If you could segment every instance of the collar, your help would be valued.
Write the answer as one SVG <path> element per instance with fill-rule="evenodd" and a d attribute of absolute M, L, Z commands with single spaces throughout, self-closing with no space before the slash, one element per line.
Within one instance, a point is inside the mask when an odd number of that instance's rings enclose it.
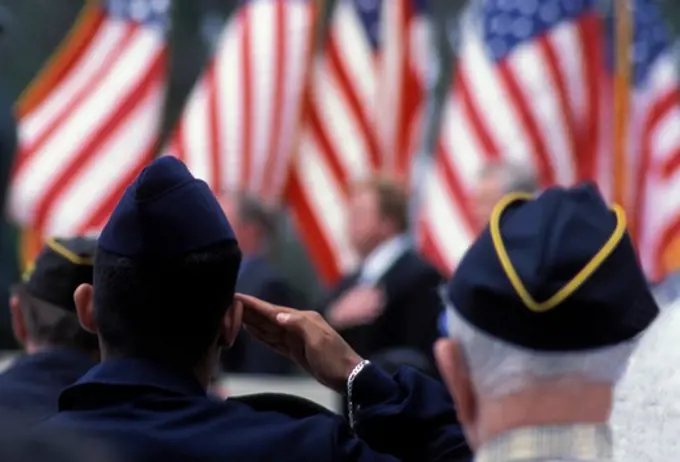
<path fill-rule="evenodd" d="M 394 264 L 411 246 L 411 241 L 408 235 L 399 235 L 385 241 L 376 247 L 364 260 L 361 267 L 359 278 L 360 282 L 366 284 L 376 284 Z"/>
<path fill-rule="evenodd" d="M 106 385 L 116 387 L 135 387 L 154 388 L 181 395 L 206 396 L 206 391 L 190 371 L 175 368 L 144 359 L 132 358 L 121 358 L 107 360 L 90 369 L 87 373 L 72 386 L 66 389 L 62 394 L 63 399 L 65 394 L 68 400 L 77 400 L 79 389 L 87 388 L 91 385 Z"/>
<path fill-rule="evenodd" d="M 475 462 L 500 462 L 544 460 L 564 460 L 604 462 L 613 460 L 612 439 L 611 431 L 607 425 L 565 425 L 561 426 L 525 427 L 502 434 L 481 447 L 476 454 Z"/>

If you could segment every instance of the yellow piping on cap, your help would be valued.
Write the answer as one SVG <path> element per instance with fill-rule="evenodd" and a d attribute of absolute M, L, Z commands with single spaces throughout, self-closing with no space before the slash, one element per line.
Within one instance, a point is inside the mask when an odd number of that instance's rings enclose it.
<path fill-rule="evenodd" d="M 48 238 L 45 244 L 55 252 L 70 262 L 77 265 L 93 265 L 93 257 L 84 257 L 77 254 L 71 251 L 67 248 L 61 244 L 54 238 Z"/>
<path fill-rule="evenodd" d="M 602 247 L 578 273 L 549 299 L 543 302 L 538 302 L 533 298 L 524 285 L 516 271 L 507 253 L 500 231 L 500 223 L 501 215 L 508 206 L 516 201 L 533 199 L 534 195 L 526 193 L 511 193 L 502 198 L 493 209 L 489 223 L 490 231 L 494 247 L 501 264 L 509 280 L 517 294 L 528 309 L 535 312 L 546 312 L 556 307 L 577 290 L 602 264 L 614 250 L 625 234 L 626 228 L 626 216 L 623 208 L 615 203 L 611 210 L 616 214 L 617 224 L 612 234 Z"/>

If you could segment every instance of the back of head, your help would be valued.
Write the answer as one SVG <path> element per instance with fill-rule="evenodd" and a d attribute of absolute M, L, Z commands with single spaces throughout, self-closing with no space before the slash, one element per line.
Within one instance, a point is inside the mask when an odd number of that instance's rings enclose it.
<path fill-rule="evenodd" d="M 203 181 L 194 178 L 180 161 L 170 157 L 165 157 L 151 163 L 126 191 L 100 236 L 94 274 L 94 311 L 100 337 L 109 355 L 141 357 L 183 366 L 194 366 L 217 339 L 222 319 L 232 303 L 241 254 L 233 232 L 217 200 Z"/>
<path fill-rule="evenodd" d="M 474 386 L 482 397 L 500 397 L 549 382 L 570 383 L 578 382 L 613 385 L 623 375 L 639 334 L 652 322 L 658 310 L 637 261 L 635 252 L 626 231 L 625 216 L 620 209 L 609 210 L 595 188 L 589 184 L 569 189 L 553 188 L 536 197 L 525 194 L 510 194 L 494 208 L 489 225 L 466 254 L 449 286 L 446 298 L 449 303 L 449 328 L 463 348 Z"/>
<path fill-rule="evenodd" d="M 500 190 L 501 194 L 507 194 L 517 192 L 535 193 L 539 188 L 539 182 L 534 170 L 531 166 L 509 161 L 497 161 L 485 164 L 480 173 L 478 178 L 483 179 L 492 177 L 497 178 L 500 182 L 501 186 Z"/>
<path fill-rule="evenodd" d="M 377 176 L 355 185 L 357 190 L 366 189 L 371 191 L 376 195 L 378 204 L 378 210 L 382 218 L 390 220 L 392 222 L 396 232 L 401 233 L 408 231 L 408 202 L 409 198 L 407 190 L 399 183 L 387 177 L 381 176 Z"/>
<path fill-rule="evenodd" d="M 372 252 L 382 242 L 408 230 L 408 195 L 406 191 L 400 184 L 385 177 L 377 176 L 353 184 L 349 207 L 348 228 L 349 239 L 356 252 L 363 258 Z"/>
<path fill-rule="evenodd" d="M 237 235 L 241 248 L 245 254 L 265 253 L 275 242 L 277 235 L 277 223 L 275 211 L 266 205 L 254 195 L 240 191 L 222 193 L 220 197 L 222 204 L 226 211 Z"/>
<path fill-rule="evenodd" d="M 74 291 L 81 284 L 91 284 L 93 280 L 93 260 L 96 247 L 96 239 L 79 236 L 70 238 L 49 238 L 32 266 L 24 275 L 24 281 L 13 288 L 12 308 L 14 316 L 21 316 L 22 333 L 25 332 L 26 338 L 18 338 L 23 343 L 29 343 L 41 347 L 67 347 L 90 351 L 99 350 L 96 336 L 85 331 L 79 323 L 73 298 Z"/>
<path fill-rule="evenodd" d="M 680 453 L 680 442 L 678 438 L 680 431 L 680 367 L 680 300 L 663 310 L 661 315 L 642 339 L 638 348 L 631 358 L 630 368 L 617 388 L 616 397 L 612 418 L 615 440 L 616 460 L 622 462 L 676 462 Z"/>

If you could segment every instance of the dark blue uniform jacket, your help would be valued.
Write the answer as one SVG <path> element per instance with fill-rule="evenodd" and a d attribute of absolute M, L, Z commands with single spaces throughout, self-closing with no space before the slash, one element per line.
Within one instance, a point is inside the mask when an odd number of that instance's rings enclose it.
<path fill-rule="evenodd" d="M 0 375 L 0 419 L 7 415 L 20 416 L 21 422 L 30 425 L 53 415 L 57 412 L 59 395 L 63 389 L 74 383 L 82 376 L 95 364 L 90 357 L 80 351 L 65 348 L 61 349 L 51 349 L 37 354 L 18 357 L 10 367 Z"/>
<path fill-rule="evenodd" d="M 355 379 L 353 392 L 358 408 L 354 433 L 343 419 L 304 400 L 287 396 L 231 398 L 221 402 L 209 397 L 199 383 L 190 375 L 139 359 L 115 359 L 98 365 L 60 396 L 58 414 L 36 428 L 40 433 L 58 429 L 72 431 L 103 440 L 118 448 L 120 458 L 130 462 L 173 461 L 245 461 L 315 462 L 330 461 L 468 461 L 470 453 L 456 420 L 454 408 L 447 392 L 440 383 L 410 369 L 401 369 L 392 378 L 375 366 L 369 365 Z"/>

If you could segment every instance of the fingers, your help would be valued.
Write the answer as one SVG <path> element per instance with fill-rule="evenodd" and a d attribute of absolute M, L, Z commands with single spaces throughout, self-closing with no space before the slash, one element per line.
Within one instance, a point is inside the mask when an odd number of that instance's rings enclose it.
<path fill-rule="evenodd" d="M 235 295 L 235 299 L 243 304 L 244 308 L 244 317 L 246 312 L 254 312 L 269 319 L 270 321 L 274 322 L 278 313 L 285 312 L 296 311 L 291 308 L 275 305 L 248 295 L 237 293 Z"/>
<path fill-rule="evenodd" d="M 261 330 L 253 326 L 244 326 L 247 332 L 259 341 L 265 344 L 272 349 L 283 355 L 288 355 L 288 347 L 285 340 L 285 336 Z"/>

